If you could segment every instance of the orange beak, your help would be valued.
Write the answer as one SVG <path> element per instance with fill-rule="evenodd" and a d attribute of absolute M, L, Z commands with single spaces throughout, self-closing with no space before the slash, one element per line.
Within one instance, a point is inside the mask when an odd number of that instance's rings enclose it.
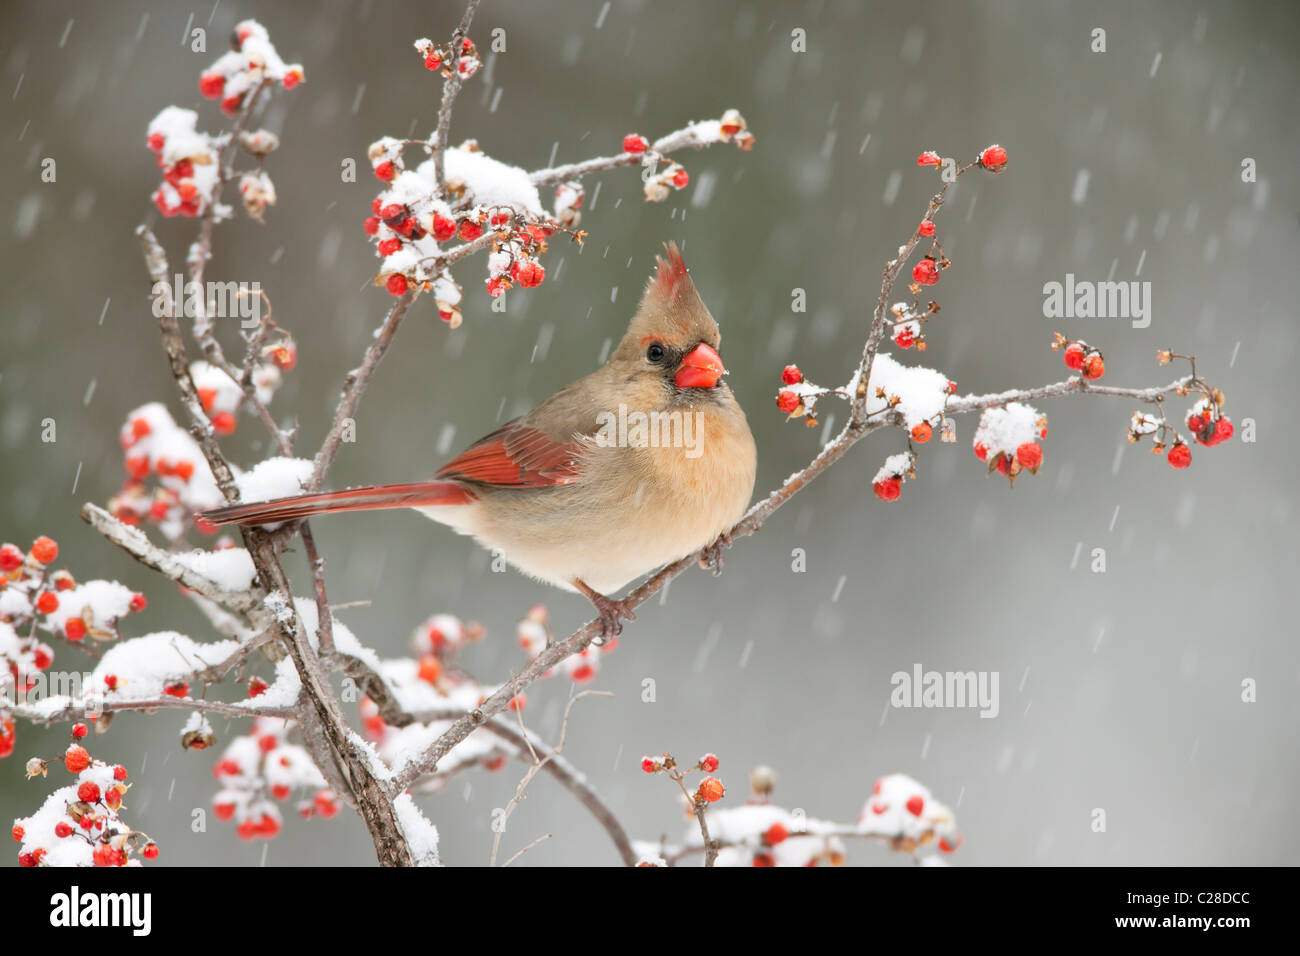
<path fill-rule="evenodd" d="M 676 386 L 684 388 L 699 388 L 714 387 L 726 371 L 719 355 L 713 348 L 704 343 L 700 343 L 683 358 L 674 379 Z"/>

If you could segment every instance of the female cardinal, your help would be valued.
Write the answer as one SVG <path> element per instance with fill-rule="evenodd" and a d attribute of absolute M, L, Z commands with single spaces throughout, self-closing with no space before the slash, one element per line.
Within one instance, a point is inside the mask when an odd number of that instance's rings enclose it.
<path fill-rule="evenodd" d="M 721 376 L 726 372 L 718 353 L 721 332 L 697 291 L 675 244 L 669 244 L 622 340 L 603 368 L 565 387 L 527 413 L 478 441 L 424 482 L 370 486 L 222 507 L 200 515 L 214 524 L 266 525 L 338 511 L 410 507 L 502 553 L 510 563 L 533 577 L 585 595 L 597 609 L 606 638 L 621 632 L 621 619 L 635 619 L 629 608 L 607 596 L 637 577 L 716 542 L 744 513 L 755 482 L 756 448 L 743 411 Z"/>

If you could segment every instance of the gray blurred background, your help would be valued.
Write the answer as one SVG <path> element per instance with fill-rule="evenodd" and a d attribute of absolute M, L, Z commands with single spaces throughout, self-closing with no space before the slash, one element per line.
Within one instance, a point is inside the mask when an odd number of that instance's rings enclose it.
<path fill-rule="evenodd" d="M 972 392 L 1047 383 L 1065 372 L 1049 341 L 1056 328 L 1104 348 L 1110 384 L 1159 384 L 1174 376 L 1153 362 L 1158 347 L 1194 352 L 1236 422 L 1253 417 L 1259 441 L 1197 450 L 1186 473 L 1123 444 L 1132 402 L 1104 399 L 1042 402 L 1051 419 L 1044 470 L 1009 489 L 970 455 L 973 419 L 959 419 L 957 445 L 930 444 L 898 504 L 876 501 L 869 480 L 902 436 L 875 435 L 728 555 L 722 578 L 692 571 L 642 611 L 594 685 L 617 696 L 579 702 L 567 749 L 638 838 L 685 832 L 672 785 L 639 772 L 643 752 L 717 753 L 735 804 L 755 762 L 778 769 L 778 803 L 851 823 L 878 774 L 912 773 L 957 810 L 965 864 L 1278 864 L 1295 860 L 1296 702 L 1293 400 L 1297 293 L 1297 7 L 1286 3 L 908 4 L 485 1 L 471 32 L 486 52 L 492 28 L 506 29 L 507 47 L 461 95 L 451 135 L 528 169 L 613 152 L 632 129 L 652 137 L 737 106 L 759 139 L 752 155 L 721 146 L 683 158 L 695 182 L 664 205 L 644 205 L 635 170 L 604 173 L 585 252 L 554 242 L 543 287 L 509 296 L 507 315 L 488 312 L 482 257 L 456 269 L 467 293 L 465 326 L 452 335 L 424 303 L 407 319 L 331 475 L 335 485 L 425 477 L 440 462 L 437 439 L 450 426 L 454 451 L 594 366 L 606 341 L 620 335 L 660 243 L 676 237 L 724 332 L 724 356 L 759 443 L 761 494 L 813 456 L 823 433 L 783 422 L 772 401 L 782 365 L 794 360 L 817 382 L 842 383 L 863 341 L 882 263 L 917 223 L 936 178 L 913 164 L 923 148 L 968 158 L 993 141 L 1010 150 L 1007 173 L 963 177 L 939 223 L 953 263 L 936 292 L 944 310 L 923 359 Z M 77 520 L 82 501 L 106 502 L 123 480 L 115 433 L 130 408 L 172 395 L 132 228 L 148 220 L 158 171 L 143 144 L 146 122 L 169 102 L 198 109 L 204 129 L 223 122 L 195 85 L 238 19 L 259 17 L 287 60 L 305 63 L 307 84 L 274 100 L 265 120 L 285 144 L 268 162 L 280 196 L 264 228 L 241 218 L 220 230 L 209 278 L 261 282 L 301 353 L 272 409 L 301 417 L 303 455 L 319 447 L 340 385 L 388 304 L 360 227 L 376 185 L 364 171 L 366 145 L 383 134 L 428 134 L 440 89 L 409 45 L 416 36 L 447 37 L 463 9 L 459 3 L 6 3 L 0 15 L 0 256 L 0 538 L 21 543 L 50 533 L 77 577 L 114 576 L 151 596 L 127 633 L 174 628 L 211 636 L 192 608 Z M 472 542 L 399 512 L 317 521 L 333 602 L 374 601 L 340 617 L 383 655 L 404 653 L 412 626 L 436 610 L 483 621 L 489 633 L 464 662 L 485 681 L 521 664 L 513 624 L 534 602 L 547 602 L 561 632 L 587 619 L 586 604 L 512 574 L 493 574 Z M 373 851 L 357 817 L 288 825 L 271 845 L 239 843 L 228 824 L 191 834 L 189 814 L 212 796 L 211 757 L 179 750 L 180 713 L 121 717 L 96 751 L 133 769 L 130 817 L 163 843 L 162 864 L 370 864 Z M 568 796 L 543 777 L 511 821 L 506 852 L 553 832 L 522 861 L 530 865 L 616 862 L 605 836 Z M 485 863 L 492 815 L 518 781 L 519 767 L 465 777 L 421 804 L 440 827 L 447 863 Z M 1042 285 L 1065 277 L 1133 279 L 1138 268 L 1153 290 L 1153 324 L 1043 318 Z M 1002 712 L 889 709 L 890 675 L 920 662 L 926 669 L 999 671 Z M 57 749 L 65 734 L 21 727 L 18 754 L 0 764 L 0 820 L 34 811 L 49 785 L 22 781 L 22 756 Z M 568 684 L 554 679 L 530 690 L 529 723 L 553 738 Z M 226 446 L 246 466 L 264 452 L 249 417 Z M 178 263 L 193 227 L 164 221 L 159 233 Z M 850 846 L 850 863 L 905 863 L 878 845 Z M 181 44 L 190 25 L 209 27 L 206 55 Z M 361 161 L 361 182 L 340 183 L 342 158 Z M 58 420 L 58 442 L 40 442 L 42 418 Z M 791 573 L 791 549 L 807 549 L 807 573 Z M 1107 30 L 1107 53 L 1090 52 L 1092 28 Z M 791 313 L 792 289 L 807 289 L 808 312 Z M 643 679 L 657 680 L 657 704 L 640 702 Z M 44 157 L 57 160 L 57 183 L 40 182 Z M 1258 182 L 1242 183 L 1242 158 L 1257 160 Z M 1092 808 L 1107 810 L 1107 832 L 1090 831 Z M 792 29 L 807 30 L 807 53 L 791 52 Z M 1258 703 L 1240 701 L 1245 678 L 1258 681 Z M 1088 570 L 1096 547 L 1107 549 L 1106 573 Z"/>

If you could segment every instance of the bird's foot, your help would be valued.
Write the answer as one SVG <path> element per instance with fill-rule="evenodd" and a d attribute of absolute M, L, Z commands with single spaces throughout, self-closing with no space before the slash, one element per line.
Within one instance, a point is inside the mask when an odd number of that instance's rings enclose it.
<path fill-rule="evenodd" d="M 601 638 L 594 643 L 601 647 L 621 634 L 623 620 L 632 621 L 637 620 L 631 608 L 625 601 L 612 599 L 594 590 L 579 579 L 575 579 L 573 584 L 595 606 L 601 625 Z"/>
<path fill-rule="evenodd" d="M 732 538 L 729 534 L 724 532 L 718 539 L 704 549 L 699 562 L 700 567 L 711 571 L 716 576 L 721 574 L 724 565 L 723 548 L 732 545 Z"/>

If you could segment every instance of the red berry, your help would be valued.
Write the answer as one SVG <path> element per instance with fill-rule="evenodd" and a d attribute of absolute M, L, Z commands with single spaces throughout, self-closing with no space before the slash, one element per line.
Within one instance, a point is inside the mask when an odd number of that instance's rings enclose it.
<path fill-rule="evenodd" d="M 24 559 L 23 552 L 13 544 L 7 543 L 0 547 L 0 571 L 7 573 L 11 572 L 22 566 Z"/>
<path fill-rule="evenodd" d="M 451 238 L 456 234 L 457 226 L 454 220 L 440 214 L 435 214 L 433 218 L 432 231 L 435 240 L 442 242 Z"/>
<path fill-rule="evenodd" d="M 285 90 L 291 90 L 295 88 L 303 81 L 304 77 L 302 70 L 298 68 L 292 68 L 287 70 L 281 81 L 282 85 Z"/>
<path fill-rule="evenodd" d="M 393 238 L 384 240 L 378 243 L 378 250 L 381 255 L 386 257 L 395 253 L 400 250 L 402 244 L 400 239 Z"/>
<path fill-rule="evenodd" d="M 49 564 L 58 558 L 58 544 L 47 536 L 40 536 L 33 542 L 30 553 L 35 560 L 43 564 Z"/>
<path fill-rule="evenodd" d="M 929 237 L 934 235 L 935 231 L 935 224 L 929 220 L 924 220 L 919 224 L 918 229 L 919 234 L 924 237 Z"/>
<path fill-rule="evenodd" d="M 118 677 L 114 674 L 108 674 L 104 679 L 106 688 L 111 691 L 116 690 L 118 685 Z"/>
<path fill-rule="evenodd" d="M 798 408 L 801 403 L 799 396 L 795 392 L 788 390 L 782 390 L 777 397 L 777 406 L 780 411 L 787 414 L 791 414 Z"/>
<path fill-rule="evenodd" d="M 80 641 L 86 636 L 87 628 L 84 622 L 79 618 L 74 617 L 67 620 L 64 627 L 65 636 L 70 640 L 75 642 Z"/>
<path fill-rule="evenodd" d="M 1213 444 L 1218 444 L 1228 440 L 1234 435 L 1234 429 L 1230 420 L 1225 417 L 1220 417 L 1215 426 L 1213 440 Z"/>
<path fill-rule="evenodd" d="M 797 366 L 792 364 L 785 367 L 782 373 L 782 382 L 789 385 L 800 384 L 803 380 L 803 375 Z"/>
<path fill-rule="evenodd" d="M 1032 471 L 1042 463 L 1042 448 L 1037 442 L 1027 442 L 1022 444 L 1017 448 L 1015 458 L 1023 468 Z"/>
<path fill-rule="evenodd" d="M 160 153 L 165 144 L 165 137 L 160 132 L 155 132 L 148 135 L 147 140 L 147 146 L 153 152 Z"/>
<path fill-rule="evenodd" d="M 50 614 L 57 610 L 59 605 L 58 599 L 54 592 L 50 591 L 44 591 L 39 596 L 36 602 L 36 608 L 39 613 L 44 614 Z"/>
<path fill-rule="evenodd" d="M 701 769 L 709 773 L 715 772 L 719 766 L 719 759 L 715 754 L 709 753 L 703 756 L 700 760 Z"/>
<path fill-rule="evenodd" d="M 1087 350 L 1079 343 L 1075 342 L 1067 345 L 1064 351 L 1064 361 L 1066 366 L 1073 370 L 1082 370 Z"/>
<path fill-rule="evenodd" d="M 545 271 L 541 264 L 533 260 L 528 260 L 519 265 L 517 280 L 522 287 L 529 288 L 539 285 L 544 280 Z"/>
<path fill-rule="evenodd" d="M 939 156 L 936 152 L 927 150 L 923 152 L 917 157 L 917 166 L 926 166 L 930 165 L 937 166 L 940 164 L 941 160 Z"/>
<path fill-rule="evenodd" d="M 384 182 L 390 182 L 396 177 L 396 168 L 392 162 L 386 160 L 381 162 L 374 167 L 374 173 L 378 179 Z"/>
<path fill-rule="evenodd" d="M 128 772 L 124 766 L 120 765 L 114 765 L 113 772 L 114 779 L 120 782 L 127 780 Z"/>
<path fill-rule="evenodd" d="M 939 839 L 938 846 L 943 853 L 952 853 L 961 845 L 962 841 L 960 834 L 957 834 L 955 843 L 944 837 Z"/>
<path fill-rule="evenodd" d="M 440 69 L 442 62 L 440 57 L 437 52 L 431 52 L 424 58 L 424 64 L 427 69 L 431 71 L 436 71 Z"/>
<path fill-rule="evenodd" d="M 399 297 L 405 294 L 408 288 L 408 284 L 404 275 L 398 274 L 389 275 L 385 285 L 388 292 L 395 297 Z"/>
<path fill-rule="evenodd" d="M 458 232 L 461 239 L 467 241 L 472 241 L 480 237 L 483 233 L 483 228 L 479 223 L 471 219 L 465 219 L 460 222 Z"/>
<path fill-rule="evenodd" d="M 999 473 L 1005 476 L 1009 476 L 1012 458 L 1004 453 L 1000 453 L 998 457 L 996 466 Z"/>
<path fill-rule="evenodd" d="M 94 803 L 100 801 L 101 793 L 99 786 L 95 783 L 91 781 L 85 781 L 80 784 L 77 790 L 78 799 L 87 803 Z"/>
<path fill-rule="evenodd" d="M 518 694 L 511 698 L 508 704 L 508 708 L 514 712 L 522 711 L 526 706 L 526 696 L 522 694 Z"/>
<path fill-rule="evenodd" d="M 271 787 L 271 793 L 274 799 L 282 801 L 288 798 L 291 792 L 291 788 L 285 784 L 276 784 Z"/>
<path fill-rule="evenodd" d="M 1082 371 L 1084 377 L 1088 379 L 1096 379 L 1101 377 L 1104 373 L 1105 369 L 1104 361 L 1100 352 L 1093 352 L 1085 359 Z"/>
<path fill-rule="evenodd" d="M 11 836 L 15 842 L 22 842 L 25 835 L 25 828 L 18 824 L 14 824 L 11 831 Z"/>
<path fill-rule="evenodd" d="M 770 845 L 776 845 L 784 841 L 788 836 L 788 830 L 781 822 L 774 822 L 763 834 L 764 841 Z"/>
<path fill-rule="evenodd" d="M 981 153 L 979 159 L 980 165 L 987 169 L 998 171 L 1006 165 L 1008 158 L 1006 150 L 999 146 L 995 145 L 987 148 Z"/>
<path fill-rule="evenodd" d="M 157 844 L 150 842 L 144 847 L 141 852 L 146 859 L 153 860 L 157 858 L 160 852 Z"/>
<path fill-rule="evenodd" d="M 654 773 L 659 769 L 660 765 L 658 759 L 647 756 L 643 758 L 641 765 L 642 770 L 647 773 Z"/>
<path fill-rule="evenodd" d="M 189 694 L 189 684 L 182 681 L 164 686 L 163 693 L 168 696 L 172 696 L 178 698 L 186 698 Z"/>
<path fill-rule="evenodd" d="M 912 273 L 913 279 L 918 285 L 929 286 L 935 285 L 939 280 L 939 268 L 934 259 L 928 257 L 918 262 Z"/>
<path fill-rule="evenodd" d="M 222 411 L 212 416 L 211 421 L 214 432 L 219 435 L 225 435 L 232 434 L 236 429 L 237 425 L 237 421 L 233 413 L 226 411 Z"/>
<path fill-rule="evenodd" d="M 380 224 L 380 219 L 376 216 L 372 216 L 365 219 L 363 223 L 363 229 L 366 234 L 372 236 L 376 235 Z"/>
<path fill-rule="evenodd" d="M 893 339 L 895 344 L 904 349 L 910 349 L 916 342 L 915 334 L 911 327 L 904 326 L 896 330 Z"/>
<path fill-rule="evenodd" d="M 623 143 L 623 148 L 624 152 L 635 153 L 640 153 L 646 151 L 649 145 L 647 140 L 640 135 L 635 133 L 624 136 Z"/>
<path fill-rule="evenodd" d="M 909 798 L 905 806 L 910 813 L 915 816 L 920 816 L 924 808 L 924 800 L 920 795 L 915 795 Z"/>
<path fill-rule="evenodd" d="M 130 602 L 130 609 L 134 612 L 139 612 L 145 609 L 147 605 L 147 598 L 141 593 L 137 592 L 132 595 Z"/>
<path fill-rule="evenodd" d="M 86 723 L 75 723 L 72 729 L 72 734 L 74 738 L 81 739 L 85 738 L 88 734 L 88 728 Z"/>
<path fill-rule="evenodd" d="M 594 679 L 596 672 L 594 668 L 587 664 L 583 664 L 575 668 L 570 675 L 572 680 L 578 683 L 583 683 Z"/>
<path fill-rule="evenodd" d="M 719 800 L 725 795 L 725 789 L 722 783 L 716 778 L 711 776 L 705 778 L 700 784 L 697 793 L 697 797 L 702 801 L 711 803 Z"/>
<path fill-rule="evenodd" d="M 689 175 L 684 168 L 679 168 L 674 174 L 672 180 L 673 184 L 677 189 L 681 189 L 687 186 L 689 182 Z"/>
<path fill-rule="evenodd" d="M 37 866 L 37 859 L 30 853 L 21 853 L 18 858 L 20 867 L 27 868 L 32 868 Z"/>
<path fill-rule="evenodd" d="M 71 835 L 75 832 L 69 824 L 63 821 L 61 821 L 55 825 L 55 836 L 61 838 L 65 838 Z"/>
<path fill-rule="evenodd" d="M 249 681 L 248 690 L 248 694 L 250 698 L 255 698 L 265 693 L 269 687 L 266 681 L 259 677 L 254 677 Z"/>
<path fill-rule="evenodd" d="M 895 501 L 901 496 L 901 482 L 899 478 L 891 477 L 874 482 L 873 486 L 873 490 L 877 497 L 887 502 Z"/>
<path fill-rule="evenodd" d="M 1167 455 L 1167 461 L 1174 469 L 1182 469 L 1186 468 L 1190 465 L 1192 458 L 1190 450 L 1186 443 L 1178 442 L 1172 446 Z"/>
<path fill-rule="evenodd" d="M 391 226 L 395 226 L 407 218 L 407 210 L 404 205 L 397 203 L 390 203 L 382 207 L 378 213 L 379 217 L 387 224 Z"/>
<path fill-rule="evenodd" d="M 929 441 L 932 436 L 932 426 L 926 422 L 922 422 L 911 428 L 911 435 L 912 439 L 919 443 L 925 443 Z"/>
<path fill-rule="evenodd" d="M 199 82 L 199 89 L 202 96 L 209 99 L 215 99 L 220 97 L 224 89 L 225 83 L 225 77 L 219 74 L 205 72 L 200 75 Z"/>

